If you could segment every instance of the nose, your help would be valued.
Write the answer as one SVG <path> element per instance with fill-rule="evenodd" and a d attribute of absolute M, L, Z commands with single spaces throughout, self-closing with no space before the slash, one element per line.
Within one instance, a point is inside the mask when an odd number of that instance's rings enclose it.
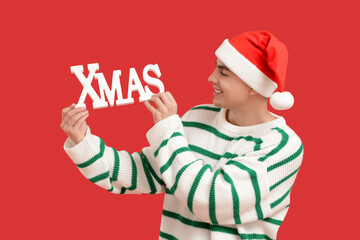
<path fill-rule="evenodd" d="M 216 68 L 209 77 L 208 79 L 209 83 L 216 83 L 217 81 L 217 79 L 215 75 Z"/>

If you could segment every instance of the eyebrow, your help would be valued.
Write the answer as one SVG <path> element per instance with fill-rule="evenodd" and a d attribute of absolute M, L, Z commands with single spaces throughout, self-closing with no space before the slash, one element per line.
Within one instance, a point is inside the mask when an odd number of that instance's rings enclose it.
<path fill-rule="evenodd" d="M 224 69 L 230 71 L 230 69 L 224 65 L 219 65 L 218 66 L 217 61 L 215 61 L 216 66 L 221 69 Z"/>

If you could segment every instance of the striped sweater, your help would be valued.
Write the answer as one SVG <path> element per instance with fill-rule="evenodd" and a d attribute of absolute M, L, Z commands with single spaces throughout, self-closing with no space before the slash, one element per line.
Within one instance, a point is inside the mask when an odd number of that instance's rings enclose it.
<path fill-rule="evenodd" d="M 210 103 L 193 107 L 180 118 L 177 114 L 164 119 L 153 126 L 146 134 L 150 146 L 144 148 L 139 152 L 130 153 L 124 150 L 119 151 L 106 145 L 102 139 L 91 133 L 89 127 L 83 140 L 76 145 L 68 138 L 64 144 L 64 149 L 83 175 L 92 182 L 114 194 L 122 194 L 165 193 L 159 239 L 199 240 L 206 239 L 276 239 L 278 230 L 290 206 L 290 193 L 301 164 L 303 156 L 303 144 L 299 137 L 286 123 L 285 119 L 281 116 L 271 113 L 276 119 L 265 123 L 243 127 L 234 125 L 225 120 L 226 109 L 218 108 Z"/>

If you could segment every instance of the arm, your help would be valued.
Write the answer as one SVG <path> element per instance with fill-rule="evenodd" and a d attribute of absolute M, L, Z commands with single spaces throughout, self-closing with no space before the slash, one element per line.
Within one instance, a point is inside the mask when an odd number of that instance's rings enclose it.
<path fill-rule="evenodd" d="M 151 147 L 156 157 L 154 164 L 159 168 L 164 182 L 174 196 L 195 215 L 200 219 L 206 222 L 214 224 L 238 224 L 251 222 L 267 218 L 280 208 L 285 207 L 291 187 L 283 191 L 271 184 L 275 182 L 279 183 L 282 178 L 288 174 L 289 168 L 284 171 L 284 175 L 274 180 L 268 172 L 282 165 L 287 160 L 282 159 L 283 156 L 291 156 L 287 159 L 295 159 L 296 157 L 290 151 L 282 152 L 281 157 L 274 155 L 268 158 L 266 163 L 261 161 L 254 160 L 254 156 L 250 157 L 241 156 L 229 160 L 224 158 L 225 162 L 220 161 L 214 168 L 210 165 L 204 163 L 201 159 L 197 159 L 189 147 L 187 140 L 183 135 L 183 125 L 177 113 L 164 118 L 159 118 L 155 125 L 147 132 L 147 137 Z M 154 114 L 156 109 L 148 107 Z M 269 170 L 268 162 L 272 163 Z M 277 190 L 271 191 L 272 186 Z M 294 161 L 296 165 L 300 161 Z M 293 180 L 292 178 L 290 183 L 292 186 Z"/>
<path fill-rule="evenodd" d="M 82 111 L 71 108 L 63 113 L 63 119 L 62 128 L 69 136 L 64 144 L 64 150 L 76 165 L 81 173 L 90 181 L 112 193 L 122 194 L 127 193 L 162 193 L 165 189 L 164 184 L 150 164 L 148 160 L 154 157 L 153 153 L 149 147 L 143 148 L 141 152 L 135 152 L 131 154 L 124 150 L 120 151 L 106 145 L 104 141 L 97 136 L 92 134 L 89 127 L 85 124 L 85 136 L 81 138 L 81 134 L 76 134 L 84 123 L 85 117 L 82 117 Z M 70 109 L 74 110 L 71 115 Z"/>
<path fill-rule="evenodd" d="M 154 171 L 149 162 L 149 158 L 152 158 L 153 154 L 150 148 L 148 147 L 143 148 L 141 152 L 135 152 L 131 154 L 125 150 L 119 151 L 111 147 L 105 145 L 104 141 L 96 135 L 91 134 L 90 129 L 88 127 L 86 135 L 82 141 L 75 145 L 69 137 L 64 144 L 64 150 L 77 166 L 82 175 L 92 182 L 112 193 L 122 194 L 127 193 L 133 193 L 137 194 L 144 193 L 148 193 L 152 194 L 164 192 L 164 186 L 163 182 Z"/>
<path fill-rule="evenodd" d="M 159 168 L 163 180 L 172 194 L 197 217 L 203 221 L 214 224 L 222 224 L 220 225 L 247 223 L 267 218 L 280 209 L 289 204 L 289 195 L 295 179 L 290 177 L 296 173 L 300 166 L 303 153 L 303 147 L 301 142 L 292 140 L 292 146 L 297 146 L 295 150 L 291 147 L 282 151 L 280 155 L 275 154 L 267 158 L 266 162 L 258 161 L 252 157 L 241 156 L 230 159 L 221 159 L 215 167 L 205 163 L 200 159 L 196 158 L 190 148 L 186 139 L 183 135 L 183 127 L 180 117 L 176 114 L 161 120 L 148 131 L 147 135 L 150 145 L 156 156 L 154 167 Z M 256 158 L 263 157 L 266 153 L 262 152 Z M 279 171 L 275 176 L 273 171 Z"/>
<path fill-rule="evenodd" d="M 147 132 L 147 137 L 152 148 L 156 155 L 155 163 L 160 170 L 163 180 L 173 194 L 194 214 L 203 221 L 215 224 L 237 224 L 254 221 L 265 218 L 271 214 L 269 185 L 266 166 L 261 162 L 251 161 L 244 157 L 232 159 L 215 169 L 201 160 L 196 158 L 188 146 L 186 138 L 182 135 L 183 131 L 181 121 L 178 115 L 174 115 L 159 122 Z M 165 139 L 163 142 L 159 139 Z"/>

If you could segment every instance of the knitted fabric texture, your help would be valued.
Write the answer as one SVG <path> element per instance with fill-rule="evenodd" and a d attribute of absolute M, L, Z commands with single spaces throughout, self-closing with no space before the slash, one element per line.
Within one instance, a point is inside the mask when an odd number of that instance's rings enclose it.
<path fill-rule="evenodd" d="M 218 108 L 211 104 L 203 104 L 192 108 L 181 117 L 173 115 L 155 124 L 146 134 L 150 146 L 144 148 L 139 152 L 130 153 L 124 150 L 119 151 L 106 145 L 102 139 L 91 133 L 89 127 L 84 139 L 76 145 L 68 138 L 64 144 L 64 149 L 85 177 L 100 187 L 114 194 L 139 194 L 146 193 L 153 194 L 165 192 L 164 202 L 159 239 L 184 239 L 188 240 L 217 239 L 276 239 L 278 230 L 289 209 L 291 190 L 303 159 L 303 144 L 299 137 L 286 123 L 285 119 L 281 116 L 271 113 L 276 119 L 265 123 L 243 127 L 230 124 L 225 117 L 226 109 Z"/>

